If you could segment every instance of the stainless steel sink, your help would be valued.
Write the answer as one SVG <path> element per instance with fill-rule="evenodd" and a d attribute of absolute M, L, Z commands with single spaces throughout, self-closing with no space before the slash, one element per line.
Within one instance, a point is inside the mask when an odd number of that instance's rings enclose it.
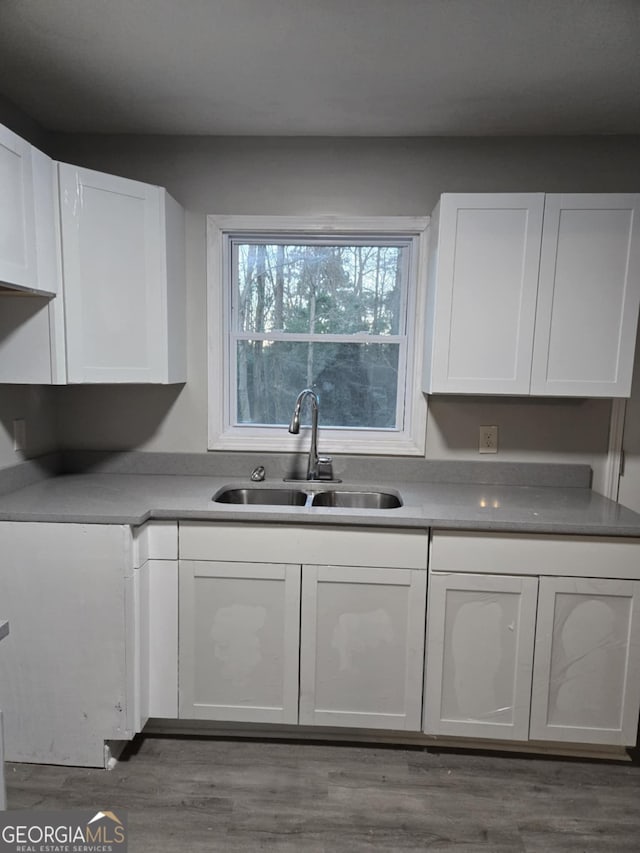
<path fill-rule="evenodd" d="M 260 485 L 242 487 L 234 486 L 224 487 L 211 498 L 214 502 L 226 504 L 264 506 L 288 506 L 326 508 L 387 510 L 401 507 L 403 503 L 399 495 L 389 492 L 368 490 L 326 489 L 317 492 L 310 483 L 308 489 L 283 488 L 267 487 Z"/>
<path fill-rule="evenodd" d="M 367 509 L 394 509 L 402 506 L 402 501 L 399 496 L 392 493 L 372 491 L 327 490 L 314 495 L 312 503 L 314 507 L 348 508 Z"/>
<path fill-rule="evenodd" d="M 215 502 L 230 504 L 256 505 L 304 506 L 307 500 L 307 493 L 296 489 L 248 487 L 244 488 L 227 488 L 212 497 Z"/>

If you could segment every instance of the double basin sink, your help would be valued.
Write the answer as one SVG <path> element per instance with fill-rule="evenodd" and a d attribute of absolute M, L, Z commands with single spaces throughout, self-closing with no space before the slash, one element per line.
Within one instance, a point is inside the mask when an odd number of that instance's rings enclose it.
<path fill-rule="evenodd" d="M 298 488 L 248 486 L 246 487 L 225 487 L 213 497 L 214 502 L 239 505 L 318 507 L 352 509 L 394 509 L 402 506 L 402 499 L 393 492 L 354 490 L 327 488 L 317 491 L 305 490 Z"/>

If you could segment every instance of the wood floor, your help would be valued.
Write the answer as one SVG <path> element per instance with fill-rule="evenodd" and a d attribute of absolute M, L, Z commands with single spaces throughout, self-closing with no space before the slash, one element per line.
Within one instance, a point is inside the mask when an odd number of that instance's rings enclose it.
<path fill-rule="evenodd" d="M 83 807 L 128 811 L 130 853 L 196 853 L 200 851 L 302 853 L 359 853 L 363 851 L 443 851 L 459 853 L 550 853 L 570 851 L 616 853 L 640 851 L 640 761 L 626 764 L 426 751 L 422 749 L 150 736 L 138 739 L 124 760 L 112 771 L 20 764 L 6 765 L 9 809 Z"/>

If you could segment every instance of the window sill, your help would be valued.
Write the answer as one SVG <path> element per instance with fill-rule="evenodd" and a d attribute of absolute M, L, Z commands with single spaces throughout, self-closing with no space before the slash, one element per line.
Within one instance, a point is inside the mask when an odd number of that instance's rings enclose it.
<path fill-rule="evenodd" d="M 366 438 L 362 435 L 344 436 L 338 437 L 320 429 L 318 438 L 319 454 L 333 454 L 403 456 L 424 457 L 425 447 L 418 444 L 409 436 L 395 434 L 386 438 L 383 436 Z M 208 450 L 214 450 L 254 452 L 258 450 L 267 452 L 308 453 L 310 438 L 309 429 L 303 427 L 298 436 L 290 436 L 284 427 L 276 434 L 249 432 L 242 434 L 238 431 L 223 433 L 210 437 Z"/>

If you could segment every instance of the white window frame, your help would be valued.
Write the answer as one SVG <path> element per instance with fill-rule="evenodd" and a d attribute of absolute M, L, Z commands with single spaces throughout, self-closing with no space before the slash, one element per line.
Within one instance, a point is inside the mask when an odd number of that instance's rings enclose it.
<path fill-rule="evenodd" d="M 426 443 L 427 400 L 421 389 L 424 337 L 424 318 L 426 305 L 428 217 L 341 217 L 229 216 L 207 215 L 208 400 L 208 449 L 213 450 L 261 450 L 275 452 L 304 452 L 308 450 L 308 432 L 304 427 L 299 435 L 291 435 L 281 426 L 234 425 L 231 417 L 229 380 L 230 376 L 229 325 L 231 321 L 230 264 L 230 242 L 232 236 L 259 237 L 314 239 L 346 235 L 360 240 L 409 239 L 411 244 L 407 285 L 407 333 L 404 425 L 400 430 L 385 430 L 323 427 L 320 404 L 320 449 L 325 453 L 371 454 L 424 456 Z"/>

